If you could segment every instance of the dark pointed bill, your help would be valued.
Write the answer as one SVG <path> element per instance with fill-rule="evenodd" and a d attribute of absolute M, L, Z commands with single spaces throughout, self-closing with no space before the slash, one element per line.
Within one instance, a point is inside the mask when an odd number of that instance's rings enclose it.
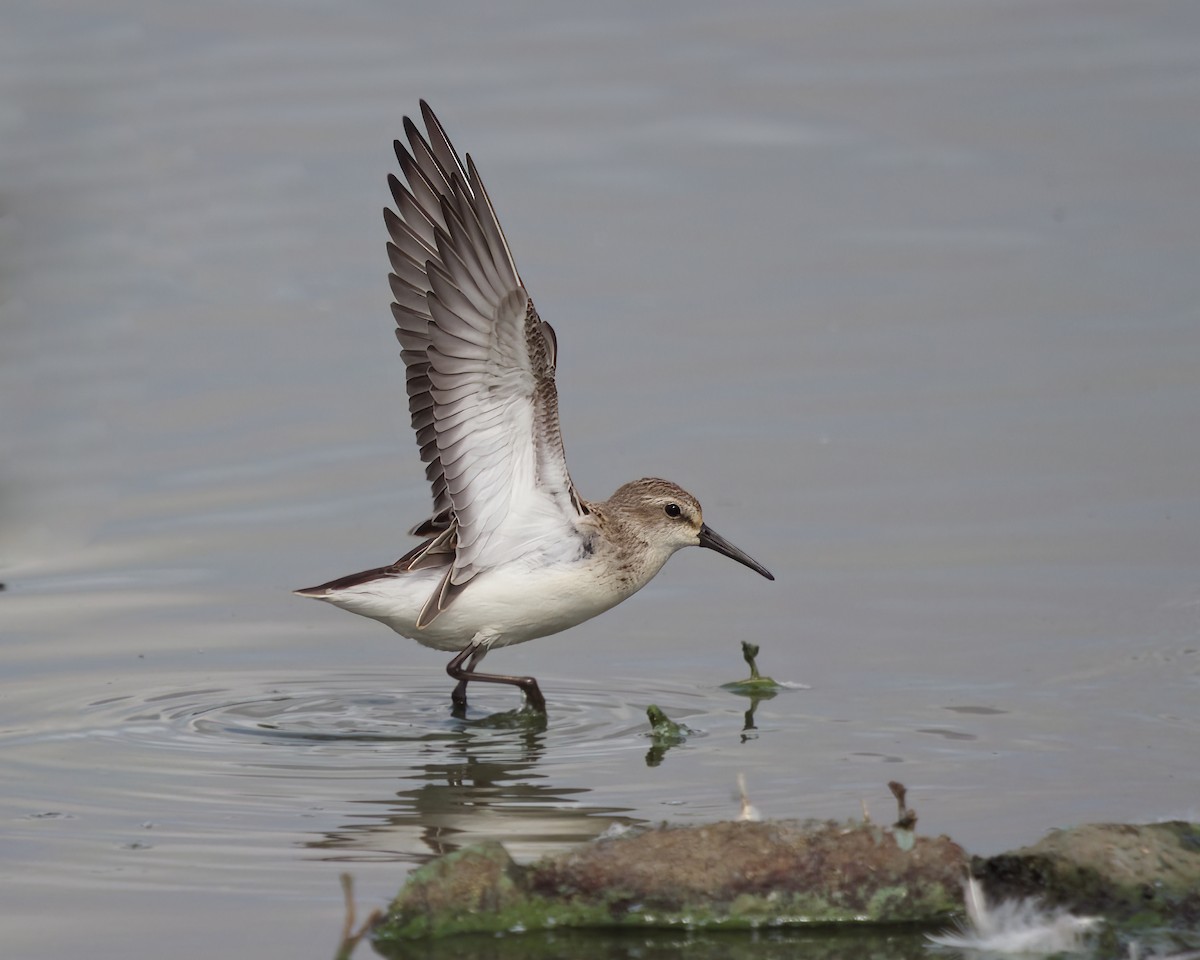
<path fill-rule="evenodd" d="M 763 566 L 710 528 L 705 522 L 699 532 L 699 546 L 712 549 L 752 569 L 769 580 L 775 580 L 774 576 Z"/>

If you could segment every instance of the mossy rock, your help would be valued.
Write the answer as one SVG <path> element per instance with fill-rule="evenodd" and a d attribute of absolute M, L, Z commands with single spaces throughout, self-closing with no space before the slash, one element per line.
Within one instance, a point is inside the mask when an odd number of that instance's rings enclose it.
<path fill-rule="evenodd" d="M 1022 898 L 1036 896 L 1050 907 L 1063 907 L 1080 914 L 1103 915 L 1109 922 L 1200 928 L 1200 824 L 1176 821 L 1153 824 L 1091 824 L 1052 832 L 1034 845 L 988 858 L 974 858 L 972 868 L 991 898 Z"/>
<path fill-rule="evenodd" d="M 496 842 L 487 842 L 444 857 L 414 872 L 375 934 L 378 940 L 442 937 L 454 934 L 578 928 L 630 928 L 749 929 L 806 925 L 937 924 L 959 912 L 967 854 L 947 837 L 918 838 L 911 851 L 902 850 L 888 830 L 866 823 L 724 822 L 701 826 L 661 827 L 594 842 L 578 850 L 519 867 Z"/>

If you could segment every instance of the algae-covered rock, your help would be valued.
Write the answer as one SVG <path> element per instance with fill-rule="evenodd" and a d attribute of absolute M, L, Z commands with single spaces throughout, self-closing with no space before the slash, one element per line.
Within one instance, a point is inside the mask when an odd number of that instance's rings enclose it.
<path fill-rule="evenodd" d="M 971 869 L 992 898 L 1039 897 L 1048 907 L 1064 907 L 1078 913 L 1103 915 L 1109 922 L 1139 922 L 1196 928 L 1200 923 L 1200 825 L 1177 821 L 1145 825 L 1121 824 L 1092 824 L 1053 832 L 1034 845 L 988 858 L 974 858 Z"/>
<path fill-rule="evenodd" d="M 493 919 L 521 904 L 525 898 L 524 874 L 497 840 L 488 840 L 438 858 L 411 874 L 400 896 L 412 920 L 413 936 L 437 937 L 460 933 L 494 930 Z"/>
<path fill-rule="evenodd" d="M 723 822 L 702 826 L 662 827 L 595 842 L 575 851 L 518 867 L 495 842 L 454 853 L 417 870 L 391 906 L 377 939 L 408 939 L 444 936 L 453 933 L 583 927 L 668 927 L 684 924 L 695 929 L 854 923 L 931 923 L 943 921 L 961 909 L 961 881 L 967 860 L 963 850 L 947 838 L 918 838 L 911 851 L 901 850 L 890 832 L 869 823 Z"/>
<path fill-rule="evenodd" d="M 560 897 L 634 904 L 637 911 L 699 916 L 715 920 L 842 922 L 868 919 L 877 922 L 926 921 L 959 909 L 965 853 L 947 838 L 922 839 L 911 853 L 902 852 L 889 832 L 871 825 L 778 821 L 774 822 L 720 822 L 703 826 L 658 828 L 626 839 L 596 843 L 573 853 L 535 864 L 535 890 Z"/>

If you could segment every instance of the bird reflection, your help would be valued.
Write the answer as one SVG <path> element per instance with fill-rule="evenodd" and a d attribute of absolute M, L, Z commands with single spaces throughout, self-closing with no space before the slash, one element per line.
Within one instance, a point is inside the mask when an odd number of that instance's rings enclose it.
<path fill-rule="evenodd" d="M 516 859 L 535 858 L 594 838 L 615 824 L 630 825 L 643 821 L 627 816 L 628 808 L 587 805 L 579 800 L 589 789 L 549 784 L 538 770 L 546 752 L 546 714 L 516 710 L 458 721 L 452 728 L 418 734 L 410 744 L 415 748 L 415 763 L 400 778 L 414 785 L 377 799 L 362 799 L 363 813 L 356 820 L 307 844 L 332 860 L 393 860 L 421 862 L 485 839 L 499 839 Z"/>

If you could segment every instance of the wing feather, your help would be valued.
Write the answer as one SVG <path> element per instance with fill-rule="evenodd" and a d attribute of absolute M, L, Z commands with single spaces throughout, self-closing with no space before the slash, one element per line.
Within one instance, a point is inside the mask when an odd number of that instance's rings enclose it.
<path fill-rule="evenodd" d="M 404 118 L 405 142 L 394 143 L 401 175 L 387 178 L 395 207 L 384 212 L 396 334 L 405 364 L 409 413 L 434 496 L 433 517 L 413 529 L 434 537 L 401 560 L 428 566 L 454 559 L 420 615 L 419 625 L 430 623 L 478 574 L 570 536 L 587 508 L 570 481 L 561 438 L 554 378 L 557 347 L 552 329 L 539 318 L 520 277 L 494 208 L 471 157 L 461 160 L 433 111 L 421 101 L 424 134 L 410 118 Z"/>

